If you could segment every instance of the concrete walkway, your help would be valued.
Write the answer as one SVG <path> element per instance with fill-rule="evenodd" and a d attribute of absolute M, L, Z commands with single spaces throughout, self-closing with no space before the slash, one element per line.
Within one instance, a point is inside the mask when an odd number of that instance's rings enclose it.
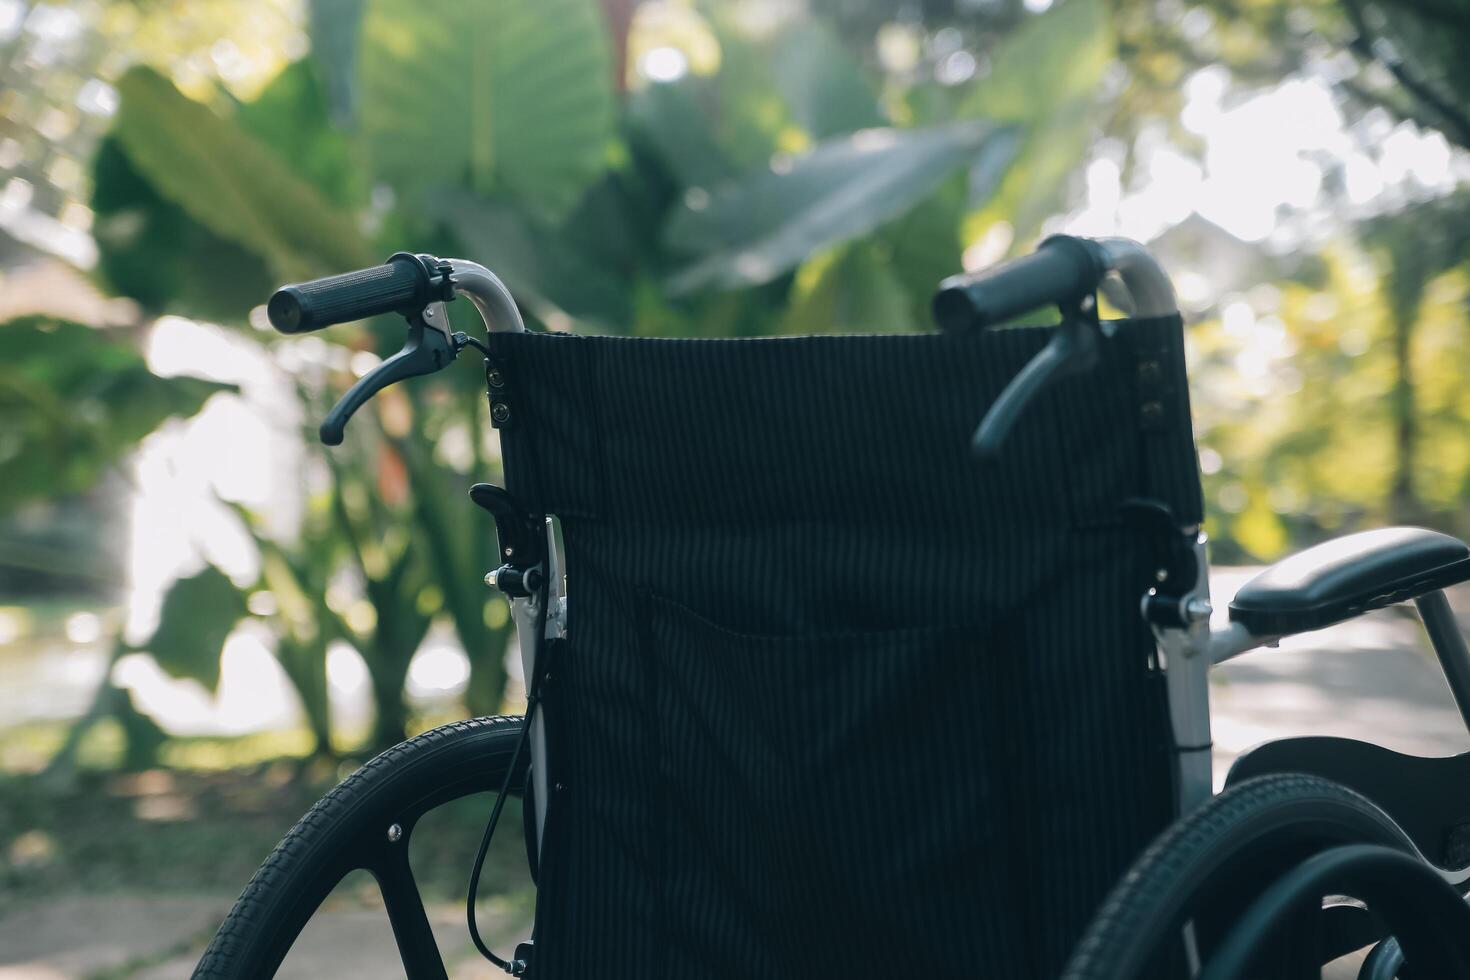
<path fill-rule="evenodd" d="M 75 896 L 48 902 L 0 920 L 0 980 L 188 980 L 209 938 L 231 906 L 234 896 L 173 897 L 135 894 L 131 896 Z M 404 975 L 385 913 L 380 908 L 326 908 L 316 914 L 277 975 L 282 980 L 318 980 L 341 977 L 353 980 L 400 980 Z M 487 980 L 505 975 L 489 966 L 470 946 L 461 905 L 431 907 L 430 918 L 452 980 Z M 507 953 L 526 931 L 526 924 L 491 910 L 481 918 L 482 931 L 495 947 Z"/>
<path fill-rule="evenodd" d="M 1284 639 L 1279 647 L 1251 651 L 1213 671 L 1211 697 L 1217 783 L 1237 755 L 1262 741 L 1296 735 L 1328 735 L 1357 738 L 1406 753 L 1434 756 L 1470 751 L 1470 738 L 1412 606 L 1395 606 L 1320 631 Z M 1223 568 L 1211 580 L 1219 624 L 1224 625 L 1226 601 L 1255 570 Z M 1470 629 L 1470 589 L 1452 591 L 1450 600 L 1464 628 Z"/>
<path fill-rule="evenodd" d="M 1212 694 L 1218 783 L 1237 754 L 1262 741 L 1290 735 L 1325 734 L 1363 738 L 1405 752 L 1434 756 L 1470 750 L 1470 741 L 1416 618 L 1402 610 L 1385 610 L 1321 632 L 1284 641 L 1279 648 L 1251 652 L 1217 670 Z M 184 980 L 234 896 L 138 896 L 76 896 L 51 901 L 0 920 L 0 980 Z M 289 978 L 350 977 L 354 980 L 403 977 L 383 912 L 357 904 L 324 909 L 312 922 L 279 976 Z M 500 976 L 471 951 L 459 906 L 432 908 L 431 917 L 454 980 Z M 1219 570 L 1212 590 L 1220 609 L 1251 570 Z M 526 925 L 502 913 L 491 925 L 500 948 L 510 947 Z M 1470 620 L 1470 593 L 1462 592 L 1451 599 L 1465 622 Z M 1356 969 L 1341 968 L 1329 976 L 1353 977 Z"/>

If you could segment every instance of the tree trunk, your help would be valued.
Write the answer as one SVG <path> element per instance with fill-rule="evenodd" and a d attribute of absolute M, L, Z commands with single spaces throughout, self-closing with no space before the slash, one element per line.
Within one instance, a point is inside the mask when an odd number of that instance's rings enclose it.
<path fill-rule="evenodd" d="M 405 698 L 406 661 L 401 670 L 380 661 L 370 671 L 372 694 L 374 705 L 374 721 L 369 749 L 375 752 L 381 751 L 403 741 L 407 736 L 408 711 Z"/>
<path fill-rule="evenodd" d="M 1390 402 L 1394 439 L 1394 468 L 1389 500 L 1390 517 L 1394 522 L 1411 523 L 1420 518 L 1422 509 L 1418 501 L 1414 478 L 1419 434 L 1415 409 L 1415 386 L 1412 364 L 1412 339 L 1417 311 L 1403 310 L 1393 316 L 1393 342 L 1395 377 Z"/>

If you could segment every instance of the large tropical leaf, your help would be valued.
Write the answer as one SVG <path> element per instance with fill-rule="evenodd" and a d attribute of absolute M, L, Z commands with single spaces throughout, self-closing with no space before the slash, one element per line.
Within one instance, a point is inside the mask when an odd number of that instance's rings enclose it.
<path fill-rule="evenodd" d="M 263 257 L 201 225 L 176 203 L 164 197 L 138 171 L 113 135 L 102 139 L 93 161 L 93 235 L 98 247 L 97 274 L 111 293 L 131 298 L 151 313 L 167 312 L 225 323 L 241 323 L 278 282 Z"/>
<path fill-rule="evenodd" d="M 957 174 L 942 183 L 936 191 L 902 217 L 881 228 L 874 238 L 885 248 L 890 272 L 902 284 L 910 299 L 909 322 L 916 325 L 931 323 L 931 300 L 938 281 L 962 269 L 962 248 L 959 232 L 961 221 L 965 214 L 969 193 L 967 175 Z"/>
<path fill-rule="evenodd" d="M 1045 219 L 1067 207 L 1068 181 L 1084 162 L 1097 134 L 1096 108 L 1091 98 L 1078 98 L 1060 106 L 1031 132 L 1017 156 L 1016 165 L 966 228 L 971 232 L 982 230 L 995 220 L 1007 220 L 1013 227 L 1013 237 L 1016 247 L 1024 247 L 1038 234 Z"/>
<path fill-rule="evenodd" d="M 279 157 L 290 162 L 293 172 L 305 178 L 333 203 L 346 207 L 362 204 L 366 196 L 366 180 L 361 166 L 353 159 L 348 138 L 330 124 L 326 89 L 316 59 L 303 59 L 285 67 L 253 100 L 239 105 L 235 116 L 242 128 L 258 139 Z"/>
<path fill-rule="evenodd" d="M 852 54 L 822 22 L 807 19 L 782 36 L 776 47 L 773 62 L 774 78 L 795 119 L 814 140 L 821 140 L 862 129 L 883 125 L 885 121 L 875 93 Z"/>
<path fill-rule="evenodd" d="M 973 226 L 982 226 L 996 220 L 1008 220 L 1015 226 L 1017 243 L 1026 243 L 1046 216 L 1064 203 L 1061 199 L 1067 177 L 1081 164 L 1094 136 L 1094 120 L 1100 84 L 1114 53 L 1114 37 L 1104 0 L 1066 0 L 1022 26 L 993 52 L 991 70 L 959 107 L 962 114 L 1024 123 L 1027 137 L 1017 156 L 1016 164 Z"/>
<path fill-rule="evenodd" d="M 704 78 L 688 78 L 708 118 L 708 124 L 721 151 L 743 172 L 761 165 L 779 148 L 796 149 L 782 143 L 783 136 L 794 127 L 791 111 L 773 75 L 770 46 L 765 39 L 752 36 L 737 13 L 735 4 L 702 4 L 702 10 L 719 43 L 720 63 L 718 75 Z"/>
<path fill-rule="evenodd" d="M 863 240 L 807 263 L 799 274 L 792 303 L 784 322 L 785 332 L 798 334 L 817 333 L 890 332 L 913 328 L 910 297 L 895 272 L 891 257 L 882 245 L 869 240 Z"/>
<path fill-rule="evenodd" d="M 220 673 L 220 658 L 224 643 L 237 622 L 247 614 L 244 597 L 227 576 L 212 566 L 207 566 L 195 576 L 178 579 L 164 597 L 157 627 L 152 636 L 141 648 L 147 650 L 164 669 L 174 676 L 198 680 L 211 691 L 217 689 Z"/>
<path fill-rule="evenodd" d="M 30 500 L 51 498 L 91 488 L 104 472 L 167 417 L 195 414 L 210 395 L 230 387 L 185 377 L 163 378 L 155 376 L 132 344 L 80 324 L 43 317 L 27 317 L 0 325 L 0 514 Z"/>
<path fill-rule="evenodd" d="M 350 217 L 332 206 L 315 187 L 292 172 L 288 164 L 236 124 L 181 94 L 170 81 L 147 68 L 134 68 L 117 83 L 121 101 L 113 131 L 134 166 L 162 196 L 174 202 L 213 234 L 246 248 L 265 259 L 280 278 L 299 278 L 367 265 L 375 261 Z"/>
<path fill-rule="evenodd" d="M 668 281 L 671 292 L 682 293 L 709 287 L 731 288 L 769 282 L 819 250 L 864 234 L 913 208 L 962 165 L 992 180 L 1012 157 L 1019 135 L 1013 128 L 974 121 L 921 130 L 874 129 L 827 142 L 782 168 L 766 168 L 716 191 L 702 207 L 687 205 L 670 220 L 665 243 L 675 252 L 697 257 Z"/>
<path fill-rule="evenodd" d="M 369 0 L 360 43 L 360 119 L 371 146 L 377 175 L 406 190 L 468 183 L 479 194 L 502 191 L 552 216 L 563 213 L 602 167 L 613 118 L 612 71 L 605 28 L 596 0 L 478 0 L 472 3 L 431 0 Z"/>
<path fill-rule="evenodd" d="M 651 84 L 629 96 L 624 116 L 631 143 L 657 156 L 669 173 L 684 187 L 708 188 L 736 175 L 736 169 L 716 141 L 708 113 L 695 92 L 696 80 L 687 79 L 679 82 Z"/>
<path fill-rule="evenodd" d="M 331 752 L 331 713 L 326 664 L 329 645 L 336 639 L 346 639 L 350 633 L 326 599 L 335 565 L 336 549 L 313 533 L 317 522 L 309 520 L 299 543 L 289 549 L 265 534 L 257 517 L 239 504 L 221 501 L 234 510 L 257 547 L 261 568 L 260 583 L 273 595 L 275 610 L 266 617 L 275 635 L 274 654 L 297 695 L 316 742 L 315 752 Z"/>
<path fill-rule="evenodd" d="M 483 571 L 501 563 L 496 537 L 489 515 L 477 514 L 471 519 L 466 512 L 466 502 L 456 486 L 462 488 L 462 479 L 435 465 L 420 439 L 394 440 L 402 455 L 413 489 L 413 501 L 418 533 L 437 572 L 437 582 L 443 592 L 444 607 L 471 662 L 471 677 L 465 700 L 473 713 L 497 711 L 503 699 L 506 676 L 503 655 L 509 636 L 508 624 L 491 627 L 486 605 L 496 598 L 482 586 Z"/>
<path fill-rule="evenodd" d="M 318 64 L 326 92 L 330 118 L 344 125 L 354 120 L 357 103 L 356 68 L 358 42 L 365 0 L 308 0 L 308 23 L 312 59 Z"/>
<path fill-rule="evenodd" d="M 585 257 L 553 231 L 508 205 L 477 198 L 462 191 L 446 190 L 432 197 L 427 212 L 440 218 L 453 231 L 467 254 L 496 271 L 519 300 L 546 316 L 548 306 L 577 319 L 595 320 L 612 326 L 626 323 L 630 306 L 626 284 L 607 267 Z"/>
<path fill-rule="evenodd" d="M 1113 54 L 1113 37 L 1104 0 L 1065 0 L 1041 15 L 1033 17 L 998 45 L 991 55 L 991 68 L 960 106 L 962 114 L 1023 123 L 1033 122 L 1072 99 L 1093 93 Z"/>

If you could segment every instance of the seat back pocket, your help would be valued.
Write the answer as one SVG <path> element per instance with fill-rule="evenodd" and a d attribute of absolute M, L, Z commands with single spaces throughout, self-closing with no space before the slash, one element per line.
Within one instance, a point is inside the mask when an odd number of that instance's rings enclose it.
<path fill-rule="evenodd" d="M 1009 895 L 1015 882 L 1004 845 L 1004 692 L 989 678 L 996 658 L 990 625 L 758 636 L 729 629 L 669 599 L 645 593 L 641 611 L 652 691 L 645 708 L 661 791 L 660 876 L 673 975 L 866 976 L 880 959 L 900 958 L 917 976 L 964 976 L 980 962 L 1018 962 L 999 953 L 1020 943 Z"/>

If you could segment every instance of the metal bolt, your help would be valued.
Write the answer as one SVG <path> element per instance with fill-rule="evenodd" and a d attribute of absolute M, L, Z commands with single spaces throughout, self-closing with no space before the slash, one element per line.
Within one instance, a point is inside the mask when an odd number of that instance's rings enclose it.
<path fill-rule="evenodd" d="M 510 418 L 510 407 L 505 403 L 502 402 L 492 403 L 491 412 L 492 419 L 496 422 L 504 423 Z"/>
<path fill-rule="evenodd" d="M 1213 612 L 1212 603 L 1201 597 L 1196 597 L 1188 600 L 1183 609 L 1185 619 L 1189 622 L 1196 623 L 1208 620 Z"/>
<path fill-rule="evenodd" d="M 494 388 L 503 388 L 505 385 L 505 379 L 501 371 L 497 368 L 488 368 L 486 372 L 486 380 L 488 385 Z"/>
<path fill-rule="evenodd" d="M 1163 582 L 1167 580 L 1169 576 L 1169 572 L 1167 568 L 1161 567 L 1155 570 L 1155 575 L 1156 581 Z"/>
<path fill-rule="evenodd" d="M 1095 298 L 1091 295 L 1086 295 L 1081 299 L 1079 306 L 1083 312 L 1090 312 L 1095 305 Z"/>
<path fill-rule="evenodd" d="M 396 843 L 403 837 L 403 829 L 399 823 L 392 823 L 387 830 L 387 838 L 389 842 Z"/>
<path fill-rule="evenodd" d="M 1157 401 L 1149 401 L 1142 404 L 1140 408 L 1141 415 L 1144 421 L 1149 422 L 1154 422 L 1160 420 L 1163 416 L 1164 412 L 1164 408 L 1161 402 Z"/>
<path fill-rule="evenodd" d="M 1140 362 L 1137 366 L 1137 375 L 1140 381 L 1147 382 L 1154 382 L 1160 379 L 1162 372 L 1162 367 L 1159 361 L 1155 360 L 1147 360 Z"/>
<path fill-rule="evenodd" d="M 493 570 L 486 573 L 484 577 L 484 583 L 490 587 L 497 587 L 498 583 L 498 570 Z"/>
<path fill-rule="evenodd" d="M 503 552 L 505 557 L 508 558 L 513 557 L 514 553 L 513 547 L 506 547 Z"/>

